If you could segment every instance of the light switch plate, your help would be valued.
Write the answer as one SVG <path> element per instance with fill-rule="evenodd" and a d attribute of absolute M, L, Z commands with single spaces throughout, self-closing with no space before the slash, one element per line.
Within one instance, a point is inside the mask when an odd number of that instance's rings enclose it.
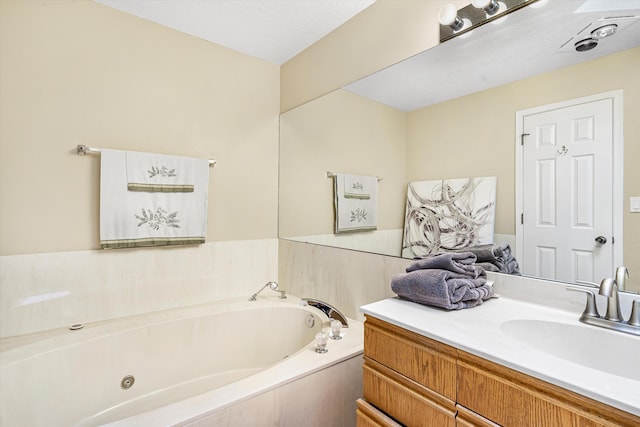
<path fill-rule="evenodd" d="M 630 197 L 630 212 L 633 213 L 640 213 L 640 197 Z"/>

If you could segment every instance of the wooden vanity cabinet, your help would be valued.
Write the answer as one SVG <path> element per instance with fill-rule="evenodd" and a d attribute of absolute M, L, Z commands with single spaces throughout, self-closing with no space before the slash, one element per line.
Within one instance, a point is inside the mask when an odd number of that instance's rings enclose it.
<path fill-rule="evenodd" d="M 581 427 L 610 426 L 640 426 L 640 418 L 631 414 L 573 392 L 468 353 L 458 350 L 458 404 L 495 422 L 500 425 L 509 426 L 577 426 Z"/>
<path fill-rule="evenodd" d="M 493 422 L 466 408 L 460 405 L 456 405 L 457 412 L 456 417 L 456 427 L 500 427 L 500 425 Z"/>
<path fill-rule="evenodd" d="M 357 407 L 356 413 L 359 427 L 403 427 L 401 425 L 381 411 L 376 408 L 363 399 L 358 399 L 356 403 Z"/>
<path fill-rule="evenodd" d="M 363 377 L 363 396 L 366 402 L 372 405 L 401 424 L 409 426 L 455 426 L 456 370 L 457 349 L 371 317 L 366 317 L 364 338 L 365 355 Z M 358 426 L 367 425 L 361 422 L 358 416 Z"/>
<path fill-rule="evenodd" d="M 497 364 L 367 315 L 365 325 L 364 348 L 363 397 L 357 404 L 357 427 L 389 426 L 480 427 L 511 426 L 560 426 L 592 427 L 601 426 L 640 426 L 640 417 L 633 415 Z"/>

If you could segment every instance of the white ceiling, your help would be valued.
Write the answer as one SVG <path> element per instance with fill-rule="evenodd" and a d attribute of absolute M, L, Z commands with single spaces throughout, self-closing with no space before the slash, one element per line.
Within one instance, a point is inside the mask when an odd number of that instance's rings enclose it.
<path fill-rule="evenodd" d="M 388 68 L 347 86 L 348 90 L 404 111 L 410 111 L 440 102 L 609 54 L 640 45 L 640 20 L 636 20 L 609 38 L 601 40 L 599 46 L 591 51 L 578 53 L 571 46 L 591 31 L 590 24 L 603 17 L 640 16 L 640 0 L 541 0 L 509 15 L 499 24 L 485 24 L 466 36 L 455 38 Z M 100 3 L 276 64 L 282 64 L 335 29 L 372 4 L 376 0 L 93 0 Z M 439 25 L 435 20 L 424 25 Z"/>
<path fill-rule="evenodd" d="M 457 37 L 404 61 L 347 86 L 346 89 L 403 111 L 409 111 L 490 88 L 634 47 L 640 46 L 640 19 L 615 20 L 620 29 L 616 34 L 600 41 L 596 48 L 587 52 L 575 52 L 574 43 L 588 37 L 593 29 L 599 25 L 595 21 L 602 17 L 640 16 L 640 0 L 550 0 L 543 4 L 539 8 L 535 3 L 508 15 L 504 21 L 498 24 L 489 23 L 474 30 L 468 35 Z"/>
<path fill-rule="evenodd" d="M 282 64 L 290 59 L 341 25 L 373 3 L 376 0 L 93 0 L 99 3 L 198 37 L 275 64 Z"/>

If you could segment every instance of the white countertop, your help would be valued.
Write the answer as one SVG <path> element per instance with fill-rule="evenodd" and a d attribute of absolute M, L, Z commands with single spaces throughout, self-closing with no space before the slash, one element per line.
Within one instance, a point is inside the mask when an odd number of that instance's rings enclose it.
<path fill-rule="evenodd" d="M 533 348 L 526 343 L 526 337 L 516 339 L 505 332 L 502 327 L 505 321 L 523 319 L 550 321 L 588 328 L 602 329 L 580 323 L 578 313 L 502 296 L 488 301 L 477 307 L 454 311 L 448 311 L 430 307 L 397 298 L 390 298 L 360 307 L 363 313 L 513 369 L 631 413 L 640 416 L 640 380 L 636 380 L 590 368 Z M 626 334 L 633 349 L 638 348 L 631 355 L 635 371 L 640 369 L 640 337 Z M 598 357 L 605 355 L 611 358 L 610 362 L 615 364 L 616 349 L 598 349 L 598 342 L 593 342 L 594 350 Z"/>

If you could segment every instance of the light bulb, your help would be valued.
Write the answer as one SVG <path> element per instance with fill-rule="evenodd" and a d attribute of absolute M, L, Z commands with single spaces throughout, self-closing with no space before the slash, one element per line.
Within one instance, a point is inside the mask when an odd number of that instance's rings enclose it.
<path fill-rule="evenodd" d="M 445 25 L 451 27 L 455 31 L 461 29 L 464 25 L 463 21 L 457 14 L 457 10 L 455 6 L 451 4 L 446 4 L 439 9 L 438 14 L 438 20 L 441 25 Z"/>
<path fill-rule="evenodd" d="M 477 8 L 484 8 L 491 3 L 492 0 L 472 0 L 472 5 Z"/>
<path fill-rule="evenodd" d="M 495 14 L 500 8 L 500 4 L 495 0 L 472 0 L 472 5 L 476 8 L 484 10 L 487 15 L 491 16 Z"/>
<path fill-rule="evenodd" d="M 609 24 L 600 27 L 592 31 L 591 34 L 594 39 L 599 40 L 606 37 L 613 35 L 617 30 L 617 24 Z"/>

